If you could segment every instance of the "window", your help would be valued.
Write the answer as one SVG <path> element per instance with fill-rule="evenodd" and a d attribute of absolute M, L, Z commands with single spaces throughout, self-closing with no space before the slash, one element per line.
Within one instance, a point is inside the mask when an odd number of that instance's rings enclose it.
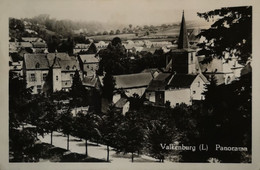
<path fill-rule="evenodd" d="M 200 81 L 198 81 L 198 87 L 200 87 Z"/>
<path fill-rule="evenodd" d="M 40 64 L 38 63 L 36 63 L 35 67 L 38 68 L 40 67 Z"/>
<path fill-rule="evenodd" d="M 47 73 L 43 73 L 43 81 L 46 81 L 47 75 Z"/>
<path fill-rule="evenodd" d="M 196 91 L 193 91 L 193 94 L 196 94 Z"/>
<path fill-rule="evenodd" d="M 70 77 L 73 78 L 73 74 L 70 74 Z"/>
<path fill-rule="evenodd" d="M 41 93 L 41 85 L 37 85 L 37 93 Z"/>
<path fill-rule="evenodd" d="M 69 70 L 70 68 L 70 66 L 67 66 L 66 69 Z"/>
<path fill-rule="evenodd" d="M 35 74 L 34 73 L 30 75 L 30 78 L 31 82 L 35 82 L 36 80 Z"/>
<path fill-rule="evenodd" d="M 56 80 L 58 81 L 58 76 L 56 76 Z"/>
<path fill-rule="evenodd" d="M 193 62 L 193 53 L 191 53 L 191 62 Z"/>

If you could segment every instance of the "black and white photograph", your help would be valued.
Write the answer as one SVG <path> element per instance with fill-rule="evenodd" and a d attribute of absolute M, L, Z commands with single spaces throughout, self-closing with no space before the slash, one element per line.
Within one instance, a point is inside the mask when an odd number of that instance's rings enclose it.
<path fill-rule="evenodd" d="M 38 167 L 44 169 L 90 169 L 200 169 L 204 166 L 212 166 L 216 169 L 259 169 L 259 118 L 257 107 L 259 85 L 257 77 L 259 66 L 255 63 L 259 50 L 256 44 L 259 39 L 256 27 L 259 14 L 256 1 L 220 1 L 139 0 L 128 1 L 112 0 L 52 0 L 40 1 L 27 0 L 17 1 L 0 1 L 2 15 L 1 22 L 3 29 L 1 41 L 1 102 L 3 106 L 1 118 L 1 147 L 4 153 L 0 157 L 0 169 L 34 169 Z"/>

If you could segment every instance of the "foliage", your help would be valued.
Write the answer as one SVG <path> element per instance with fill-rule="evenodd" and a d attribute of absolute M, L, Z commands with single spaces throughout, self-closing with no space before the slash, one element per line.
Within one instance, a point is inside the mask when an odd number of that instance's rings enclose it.
<path fill-rule="evenodd" d="M 241 7 L 230 7 L 218 9 L 203 13 L 198 13 L 198 16 L 206 19 L 207 20 L 214 19 L 216 16 L 216 21 L 212 24 L 210 28 L 205 31 L 200 33 L 198 36 L 202 36 L 206 38 L 206 41 L 198 45 L 203 49 L 198 52 L 198 54 L 207 56 L 205 62 L 211 61 L 213 57 L 222 57 L 224 52 L 229 52 L 231 56 L 233 54 L 240 57 L 242 63 L 246 63 L 247 59 L 251 57 L 252 51 L 252 6 L 245 6 Z"/>
<path fill-rule="evenodd" d="M 138 112 L 132 111 L 134 112 L 127 112 L 124 120 L 120 125 L 118 130 L 119 138 L 118 136 L 119 141 L 118 142 L 118 146 L 119 146 L 121 151 L 128 152 L 132 153 L 132 163 L 134 160 L 134 155 L 133 157 L 134 152 L 138 151 L 138 152 L 143 148 L 143 144 L 145 140 L 145 127 L 142 120 L 141 120 L 139 115 Z"/>
<path fill-rule="evenodd" d="M 78 70 L 76 70 L 74 75 L 72 84 L 70 92 L 71 99 L 72 98 L 70 102 L 71 107 L 86 106 L 88 103 L 88 93 L 84 86 L 83 85 L 81 80 L 80 75 Z"/>
<path fill-rule="evenodd" d="M 157 159 L 159 159 L 160 162 L 163 162 L 165 158 L 169 153 L 169 150 L 167 150 L 161 146 L 165 144 L 168 145 L 172 143 L 173 143 L 173 137 L 174 135 L 173 130 L 168 127 L 163 120 L 151 120 L 149 124 L 149 128 L 147 144 L 148 145 L 149 153 L 151 156 Z"/>
<path fill-rule="evenodd" d="M 111 102 L 113 98 L 115 87 L 116 83 L 115 85 L 115 81 L 112 75 L 107 72 L 104 78 L 103 79 L 103 84 L 104 84 L 102 88 L 102 96 L 106 99 Z"/>
<path fill-rule="evenodd" d="M 31 96 L 32 88 L 26 88 L 26 83 L 23 78 L 17 75 L 17 74 L 10 71 L 9 74 L 9 128 L 12 128 L 17 127 L 23 122 L 27 121 L 28 119 L 28 114 L 27 109 L 29 102 L 27 101 L 31 100 Z"/>
<path fill-rule="evenodd" d="M 74 126 L 75 130 L 75 135 L 79 137 L 85 139 L 86 143 L 86 156 L 88 156 L 88 151 L 87 147 L 88 145 L 87 141 L 91 139 L 93 139 L 94 136 L 100 136 L 100 132 L 98 128 L 99 125 L 101 120 L 99 116 L 93 112 L 89 112 L 85 113 L 81 112 L 78 112 L 75 118 Z"/>

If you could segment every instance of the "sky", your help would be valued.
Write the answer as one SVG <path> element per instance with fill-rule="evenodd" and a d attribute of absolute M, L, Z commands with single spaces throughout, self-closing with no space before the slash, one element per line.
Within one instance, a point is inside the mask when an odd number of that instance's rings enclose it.
<path fill-rule="evenodd" d="M 95 21 L 105 23 L 115 23 L 139 25 L 152 24 L 158 24 L 180 22 L 183 9 L 185 12 L 185 20 L 197 20 L 203 22 L 205 21 L 197 16 L 197 12 L 203 12 L 222 7 L 247 5 L 251 4 L 243 0 L 204 0 L 10 0 L 6 0 L 4 5 L 6 5 L 7 12 L 10 17 L 20 18 L 31 17 L 41 14 L 49 14 L 51 18 L 62 19 L 68 19 L 80 21 Z"/>

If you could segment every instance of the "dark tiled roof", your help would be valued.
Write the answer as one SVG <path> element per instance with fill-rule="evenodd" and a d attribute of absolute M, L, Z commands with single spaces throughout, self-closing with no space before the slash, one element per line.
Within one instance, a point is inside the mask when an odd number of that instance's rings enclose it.
<path fill-rule="evenodd" d="M 128 88 L 143 87 L 148 86 L 150 82 L 153 78 L 152 74 L 150 73 L 138 73 L 136 74 L 130 74 L 114 76 L 115 81 L 117 90 L 118 89 L 123 88 Z"/>
<path fill-rule="evenodd" d="M 149 91 L 156 91 L 165 90 L 165 86 L 166 87 L 168 82 L 172 75 L 171 73 L 159 73 L 159 75 L 155 78 L 152 80 L 147 89 Z"/>
<path fill-rule="evenodd" d="M 10 53 L 10 57 L 12 58 L 12 62 L 18 62 L 23 60 L 23 56 L 22 58 L 18 53 Z"/>
<path fill-rule="evenodd" d="M 27 69 L 49 69 L 49 65 L 48 61 L 46 57 L 46 54 L 26 54 L 24 55 L 25 67 Z M 38 68 L 36 68 L 36 65 L 38 65 Z"/>
<path fill-rule="evenodd" d="M 182 74 L 178 74 L 174 75 L 174 76 L 169 83 L 169 85 L 167 86 L 174 88 L 186 88 L 190 87 L 192 83 L 197 76 L 198 75 Z"/>

